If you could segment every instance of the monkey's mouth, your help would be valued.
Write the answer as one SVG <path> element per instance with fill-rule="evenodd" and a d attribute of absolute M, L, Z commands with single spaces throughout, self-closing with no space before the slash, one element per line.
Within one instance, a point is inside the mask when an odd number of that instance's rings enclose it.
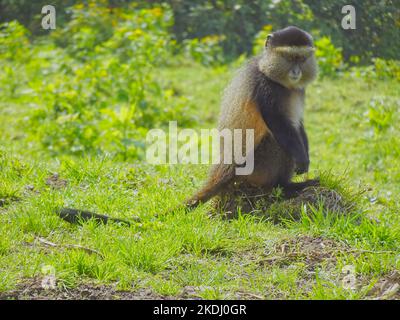
<path fill-rule="evenodd" d="M 291 73 L 289 73 L 288 77 L 291 83 L 296 83 L 300 81 L 302 77 L 301 73 L 295 73 L 297 74 Z"/>
<path fill-rule="evenodd" d="M 301 79 L 301 77 L 293 77 L 289 76 L 289 81 L 291 85 L 295 85 L 299 84 L 299 83 Z"/>
<path fill-rule="evenodd" d="M 295 68 L 295 69 L 290 70 L 288 74 L 288 77 L 291 83 L 294 84 L 298 82 L 299 82 L 302 77 L 302 73 L 300 69 Z"/>

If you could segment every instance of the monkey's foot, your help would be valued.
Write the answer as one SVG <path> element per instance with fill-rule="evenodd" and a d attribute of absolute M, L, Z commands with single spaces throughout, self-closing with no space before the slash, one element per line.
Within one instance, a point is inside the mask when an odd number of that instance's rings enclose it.
<path fill-rule="evenodd" d="M 309 187 L 315 187 L 320 185 L 320 181 L 319 178 L 315 178 L 317 179 L 312 179 L 302 182 L 293 182 L 283 186 L 282 185 L 284 196 L 287 199 L 293 198 L 297 196 L 305 189 Z"/>

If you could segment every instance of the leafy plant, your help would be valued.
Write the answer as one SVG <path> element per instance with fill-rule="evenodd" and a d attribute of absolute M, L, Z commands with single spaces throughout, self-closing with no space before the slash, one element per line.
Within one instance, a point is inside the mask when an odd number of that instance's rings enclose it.
<path fill-rule="evenodd" d="M 330 37 L 325 37 L 318 38 L 315 42 L 316 52 L 316 56 L 318 61 L 319 71 L 322 76 L 329 76 L 333 77 L 337 76 L 338 71 L 344 68 L 343 62 L 342 49 L 340 48 L 336 48 L 331 41 Z"/>
<path fill-rule="evenodd" d="M 82 154 L 87 153 L 108 153 L 124 159 L 139 157 L 143 152 L 143 143 L 147 130 L 165 125 L 169 120 L 177 120 L 184 124 L 191 121 L 190 113 L 183 112 L 189 100 L 175 95 L 174 91 L 167 87 L 162 87 L 153 71 L 154 66 L 167 64 L 173 52 L 174 42 L 166 31 L 172 22 L 172 14 L 166 6 L 138 9 L 133 5 L 126 9 L 110 9 L 105 1 L 89 1 L 88 5 L 78 4 L 71 8 L 72 18 L 66 26 L 40 42 L 30 43 L 26 36 L 27 30 L 16 22 L 4 25 L 0 45 L 5 73 L 0 79 L 9 89 L 9 96 L 16 95 L 18 89 L 22 91 L 15 99 L 26 99 L 29 95 L 29 102 L 32 106 L 28 121 L 24 121 L 20 125 L 25 126 L 30 140 L 39 140 L 45 148 L 55 154 L 62 153 Z M 34 47 L 28 58 L 21 58 L 27 47 Z"/>
<path fill-rule="evenodd" d="M 391 106 L 387 100 L 378 98 L 376 99 L 372 99 L 369 106 L 368 111 L 368 118 L 370 123 L 374 128 L 378 132 L 382 131 L 388 128 L 392 123 L 393 118 L 394 114 L 394 110 Z"/>
<path fill-rule="evenodd" d="M 28 39 L 29 31 L 16 21 L 13 21 L 0 25 L 0 59 L 19 60 L 24 60 L 28 55 L 27 53 L 29 49 L 29 43 Z"/>
<path fill-rule="evenodd" d="M 224 36 L 215 35 L 211 35 L 200 39 L 197 38 L 184 40 L 182 44 L 183 51 L 186 57 L 192 58 L 196 61 L 201 63 L 207 66 L 211 66 L 220 64 L 224 62 L 223 50 L 222 49 L 221 44 L 225 38 Z"/>
<path fill-rule="evenodd" d="M 398 60 L 387 60 L 380 58 L 377 58 L 373 59 L 374 70 L 377 78 L 380 79 L 395 79 L 399 81 L 400 81 L 400 61 Z"/>

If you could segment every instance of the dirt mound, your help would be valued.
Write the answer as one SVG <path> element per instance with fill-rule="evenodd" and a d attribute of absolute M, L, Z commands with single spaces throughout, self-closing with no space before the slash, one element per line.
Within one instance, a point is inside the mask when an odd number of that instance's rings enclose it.
<path fill-rule="evenodd" d="M 315 186 L 306 188 L 296 196 L 288 199 L 283 196 L 282 190 L 278 189 L 274 189 L 273 191 L 260 188 L 256 188 L 241 184 L 237 184 L 226 190 L 219 198 L 214 199 L 214 207 L 216 211 L 223 214 L 228 218 L 235 218 L 239 209 L 243 213 L 249 213 L 261 216 L 266 217 L 275 223 L 279 223 L 284 219 L 298 220 L 305 205 L 311 206 L 317 208 L 322 205 L 325 211 L 341 214 L 349 213 L 354 207 L 354 203 L 347 201 L 341 194 L 334 190 L 321 186 Z"/>

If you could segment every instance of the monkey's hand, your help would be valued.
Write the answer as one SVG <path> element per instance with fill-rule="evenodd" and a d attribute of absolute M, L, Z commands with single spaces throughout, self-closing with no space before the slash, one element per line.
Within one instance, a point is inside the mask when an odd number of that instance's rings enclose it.
<path fill-rule="evenodd" d="M 309 171 L 309 167 L 310 161 L 307 159 L 308 160 L 296 162 L 295 169 L 296 174 L 301 174 L 305 173 Z"/>

